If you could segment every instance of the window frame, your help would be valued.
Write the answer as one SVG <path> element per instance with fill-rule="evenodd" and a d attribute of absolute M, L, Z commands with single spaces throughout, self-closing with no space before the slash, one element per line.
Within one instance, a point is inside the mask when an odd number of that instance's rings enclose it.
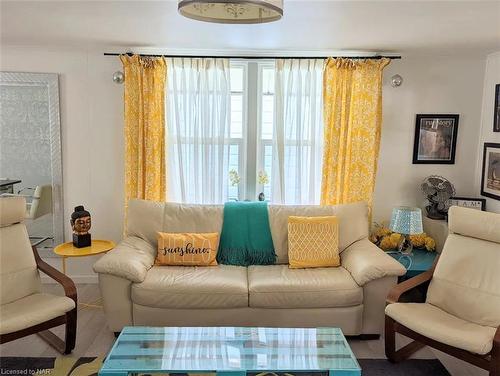
<path fill-rule="evenodd" d="M 230 94 L 241 94 L 242 96 L 242 135 L 241 139 L 231 137 L 231 132 L 229 132 L 229 137 L 227 141 L 228 149 L 228 154 L 231 145 L 238 145 L 239 149 L 238 172 L 240 179 L 238 186 L 238 195 L 237 199 L 241 200 L 245 198 L 247 193 L 247 181 L 246 177 L 247 173 L 247 166 L 245 162 L 245 157 L 247 154 L 247 143 L 246 136 L 248 132 L 248 65 L 244 60 L 232 59 L 229 62 L 230 68 L 243 68 L 243 80 L 242 91 L 235 91 L 231 90 Z M 228 195 L 227 199 L 231 201 L 235 197 L 229 197 L 229 189 L 231 186 L 228 180 Z"/>

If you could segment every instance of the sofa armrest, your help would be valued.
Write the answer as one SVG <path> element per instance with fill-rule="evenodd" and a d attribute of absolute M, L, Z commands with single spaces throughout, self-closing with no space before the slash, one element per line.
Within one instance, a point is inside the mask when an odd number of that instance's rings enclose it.
<path fill-rule="evenodd" d="M 371 281 L 388 276 L 400 276 L 405 274 L 406 270 L 401 264 L 365 238 L 352 244 L 341 253 L 341 265 L 350 272 L 356 282 L 360 287 Z"/>
<path fill-rule="evenodd" d="M 126 238 L 121 242 L 116 247 L 101 258 L 94 264 L 93 269 L 96 273 L 110 274 L 116 276 L 126 279 L 132 282 L 142 282 L 146 278 L 147 271 L 153 266 L 157 250 L 148 242 L 140 238 L 131 236 Z"/>

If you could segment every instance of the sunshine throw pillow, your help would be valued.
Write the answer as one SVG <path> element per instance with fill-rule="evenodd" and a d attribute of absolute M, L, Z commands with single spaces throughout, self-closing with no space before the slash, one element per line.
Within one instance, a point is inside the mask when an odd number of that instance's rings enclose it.
<path fill-rule="evenodd" d="M 338 242 L 338 220 L 336 216 L 308 217 L 288 216 L 288 250 L 289 264 L 290 268 L 304 268 L 323 267 L 340 266 L 340 261 Z"/>
<path fill-rule="evenodd" d="M 217 265 L 216 259 L 219 242 L 219 233 L 162 233 L 158 232 L 158 253 L 155 261 L 155 265 L 201 266 L 213 266 Z"/>

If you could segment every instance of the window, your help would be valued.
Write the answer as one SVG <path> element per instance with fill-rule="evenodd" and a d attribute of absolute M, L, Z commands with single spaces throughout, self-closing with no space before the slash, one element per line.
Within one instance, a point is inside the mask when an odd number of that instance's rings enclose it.
<path fill-rule="evenodd" d="M 172 59 L 168 71 L 167 115 L 168 175 L 168 195 L 170 200 L 195 203 L 221 203 L 228 200 L 255 200 L 261 191 L 270 202 L 293 204 L 318 203 L 321 178 L 322 145 L 318 144 L 322 138 L 321 103 L 322 75 L 322 60 L 270 60 Z"/>

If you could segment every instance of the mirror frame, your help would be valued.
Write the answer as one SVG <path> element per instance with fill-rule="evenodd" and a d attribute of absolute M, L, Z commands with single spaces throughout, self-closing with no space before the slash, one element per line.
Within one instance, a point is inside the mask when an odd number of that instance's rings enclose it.
<path fill-rule="evenodd" d="M 49 112 L 50 142 L 51 155 L 50 156 L 51 166 L 53 214 L 54 247 L 64 242 L 64 213 L 63 190 L 62 165 L 61 131 L 60 120 L 59 85 L 59 75 L 54 73 L 35 73 L 13 72 L 0 72 L 0 86 L 44 86 L 48 88 Z"/>

